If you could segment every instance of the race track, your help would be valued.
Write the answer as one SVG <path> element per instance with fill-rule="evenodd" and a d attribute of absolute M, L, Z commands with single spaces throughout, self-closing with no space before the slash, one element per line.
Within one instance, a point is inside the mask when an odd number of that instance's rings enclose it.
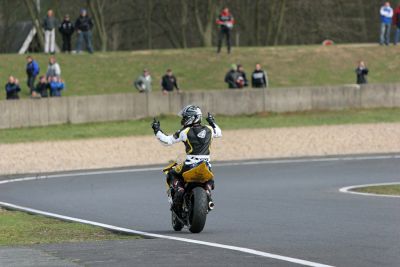
<path fill-rule="evenodd" d="M 400 198 L 384 198 L 340 193 L 339 188 L 352 185 L 393 182 L 400 182 L 400 159 L 397 155 L 349 158 L 327 158 L 276 160 L 249 162 L 240 165 L 233 163 L 215 164 L 216 186 L 214 193 L 216 209 L 209 214 L 204 232 L 197 234 L 191 234 L 186 230 L 176 233 L 171 228 L 164 178 L 161 172 L 153 168 L 93 173 L 85 175 L 68 174 L 52 179 L 46 179 L 0 184 L 0 201 L 44 211 L 151 233 L 206 241 L 220 244 L 236 246 L 332 266 L 391 266 L 396 267 L 400 266 Z M 209 248 L 199 249 L 199 245 L 187 244 L 186 248 L 193 249 L 192 253 L 212 258 L 215 265 L 241 266 L 246 263 L 243 259 L 254 255 L 238 251 L 228 251 L 223 248 Z M 301 266 L 295 263 L 266 257 L 256 256 L 256 260 L 247 262 L 251 265 L 280 266 Z M 176 258 L 166 257 L 165 265 L 173 265 Z M 166 246 L 159 253 L 170 254 L 170 248 Z M 172 248 L 178 241 L 164 241 L 171 243 Z M 227 253 L 235 253 L 234 257 L 227 257 Z M 152 258 L 148 258 L 148 263 L 152 264 Z"/>

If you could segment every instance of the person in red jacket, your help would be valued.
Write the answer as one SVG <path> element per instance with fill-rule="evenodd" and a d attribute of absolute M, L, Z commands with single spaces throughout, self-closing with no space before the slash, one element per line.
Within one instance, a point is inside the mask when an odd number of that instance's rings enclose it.
<path fill-rule="evenodd" d="M 395 10 L 393 16 L 392 22 L 395 27 L 395 34 L 394 45 L 397 45 L 398 42 L 400 37 L 400 3 Z"/>
<path fill-rule="evenodd" d="M 217 53 L 220 53 L 222 44 L 222 41 L 225 35 L 226 38 L 227 48 L 229 54 L 231 51 L 231 31 L 235 22 L 233 17 L 228 8 L 225 7 L 220 14 L 216 22 L 220 29 L 219 31 L 218 40 L 218 48 Z"/>

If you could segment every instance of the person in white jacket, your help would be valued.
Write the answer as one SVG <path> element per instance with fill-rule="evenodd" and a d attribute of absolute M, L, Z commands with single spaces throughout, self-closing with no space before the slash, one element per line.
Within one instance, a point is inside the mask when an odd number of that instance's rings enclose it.
<path fill-rule="evenodd" d="M 380 11 L 381 21 L 381 26 L 380 41 L 380 45 L 389 45 L 390 41 L 391 25 L 392 24 L 393 10 L 391 7 L 390 2 L 385 2 L 385 4 L 381 7 Z"/>
<path fill-rule="evenodd" d="M 51 56 L 49 60 L 48 68 L 46 74 L 46 78 L 48 79 L 52 77 L 55 77 L 60 78 L 61 74 L 61 70 L 60 66 L 57 62 L 55 57 L 53 56 Z"/>

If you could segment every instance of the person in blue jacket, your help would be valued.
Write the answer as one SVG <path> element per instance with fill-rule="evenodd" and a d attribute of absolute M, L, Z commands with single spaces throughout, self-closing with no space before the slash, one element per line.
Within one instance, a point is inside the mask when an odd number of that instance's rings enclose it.
<path fill-rule="evenodd" d="M 385 4 L 381 7 L 380 11 L 381 21 L 381 28 L 380 41 L 380 45 L 389 45 L 390 39 L 391 27 L 393 14 L 393 10 L 391 7 L 390 2 L 385 2 Z"/>
<path fill-rule="evenodd" d="M 59 78 L 56 76 L 54 76 L 49 79 L 50 80 L 48 86 L 50 90 L 50 96 L 53 97 L 61 97 L 61 91 L 64 90 L 65 86 L 63 81 Z"/>
<path fill-rule="evenodd" d="M 35 80 L 38 75 L 40 71 L 40 69 L 38 63 L 31 57 L 33 56 L 29 56 L 25 59 L 27 59 L 26 71 L 27 75 L 27 84 L 30 90 L 30 94 L 32 94 L 33 89 L 34 91 L 34 86 Z"/>
<path fill-rule="evenodd" d="M 19 84 L 18 79 L 17 79 L 13 76 L 9 76 L 8 81 L 9 82 L 5 85 L 6 95 L 6 99 L 9 100 L 14 100 L 19 99 L 19 93 L 21 90 L 19 86 Z"/>

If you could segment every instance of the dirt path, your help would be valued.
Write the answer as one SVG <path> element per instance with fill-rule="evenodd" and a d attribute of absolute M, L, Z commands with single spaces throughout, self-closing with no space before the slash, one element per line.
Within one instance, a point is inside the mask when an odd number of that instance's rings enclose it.
<path fill-rule="evenodd" d="M 240 130 L 223 131 L 223 138 L 215 140 L 212 147 L 213 160 L 232 160 L 300 156 L 309 156 L 343 154 L 372 153 L 400 152 L 400 123 L 374 124 L 287 128 Z M 183 153 L 183 145 L 178 144 L 173 147 L 164 147 L 152 136 L 97 139 L 50 142 L 44 142 L 17 144 L 6 144 L 0 145 L 0 174 L 36 173 L 83 169 L 103 168 L 165 163 Z"/>

